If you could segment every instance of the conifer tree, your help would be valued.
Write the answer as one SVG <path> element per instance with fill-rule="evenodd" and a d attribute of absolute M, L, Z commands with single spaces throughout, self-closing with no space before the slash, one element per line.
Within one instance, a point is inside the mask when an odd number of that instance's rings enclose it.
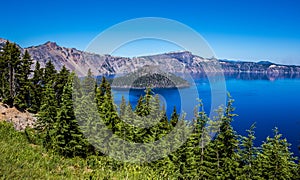
<path fill-rule="evenodd" d="M 61 99 L 64 87 L 66 84 L 68 80 L 68 78 L 70 74 L 69 70 L 67 70 L 65 66 L 63 66 L 59 73 L 57 75 L 55 79 L 55 86 L 54 86 L 56 93 L 56 98 L 58 102 L 58 105 L 60 105 L 61 101 Z"/>
<path fill-rule="evenodd" d="M 42 85 L 43 81 L 43 68 L 40 67 L 40 63 L 37 61 L 35 66 L 35 70 L 33 72 L 33 77 L 31 80 L 31 86 L 30 97 L 31 101 L 29 111 L 34 112 L 32 113 L 37 113 L 40 109 L 42 99 L 43 91 L 44 89 Z"/>
<path fill-rule="evenodd" d="M 266 141 L 261 145 L 261 152 L 258 153 L 257 158 L 255 165 L 258 169 L 257 170 L 257 175 L 262 178 L 267 179 L 294 179 L 296 178 L 297 170 L 297 166 L 295 162 L 296 159 L 293 157 L 293 153 L 290 152 L 289 144 L 285 138 L 284 140 L 276 127 L 273 131 L 274 131 L 274 136 L 273 138 L 267 137 Z"/>
<path fill-rule="evenodd" d="M 52 81 L 51 81 L 49 82 L 48 82 L 43 93 L 43 99 L 42 99 L 40 111 L 39 111 L 36 125 L 36 129 L 40 135 L 43 141 L 43 143 L 46 148 L 50 148 L 53 146 L 53 142 L 55 133 L 55 129 L 54 126 L 57 121 L 57 114 L 58 106 Z"/>
<path fill-rule="evenodd" d="M 81 93 L 83 92 L 80 79 L 75 75 L 73 81 L 73 92 L 72 97 L 74 104 L 74 113 L 78 122 L 79 126 L 80 124 L 80 129 L 89 142 L 87 146 L 87 152 L 90 153 L 96 153 L 96 148 L 92 145 L 96 145 L 99 146 L 99 142 L 97 137 L 99 132 L 103 132 L 103 131 L 100 126 L 101 126 L 98 122 L 98 112 L 95 100 L 95 92 L 93 93 Z M 89 78 L 87 75 L 83 81 L 87 78 Z"/>
<path fill-rule="evenodd" d="M 121 118 L 125 115 L 126 109 L 126 101 L 124 96 L 122 96 L 120 107 L 120 111 L 119 115 Z"/>
<path fill-rule="evenodd" d="M 120 124 L 121 122 L 121 130 L 118 135 L 124 139 L 125 140 L 129 142 L 135 142 L 135 131 L 136 127 L 133 126 L 134 116 L 134 112 L 132 111 L 132 107 L 129 101 L 127 105 L 126 106 L 125 97 L 124 99 L 125 105 L 124 112 L 122 114 Z"/>
<path fill-rule="evenodd" d="M 96 101 L 98 106 L 100 106 L 104 101 L 104 96 L 106 92 L 108 82 L 107 81 L 105 77 L 103 76 L 99 87 L 96 90 Z"/>
<path fill-rule="evenodd" d="M 222 177 L 227 178 L 233 178 L 237 176 L 239 163 L 238 165 L 238 153 L 237 155 L 238 147 L 238 139 L 236 133 L 233 129 L 231 125 L 233 118 L 237 114 L 233 114 L 234 109 L 232 105 L 234 100 L 230 99 L 230 95 L 229 94 L 229 99 L 225 111 L 225 115 L 221 117 L 220 122 L 221 120 L 219 134 L 217 135 L 216 142 L 218 153 L 218 159 L 220 167 L 219 172 Z"/>
<path fill-rule="evenodd" d="M 144 96 L 143 98 L 142 94 L 138 100 L 137 104 L 135 108 L 135 113 L 140 116 L 146 116 L 147 114 L 146 110 L 145 112 Z"/>
<path fill-rule="evenodd" d="M 61 102 L 61 106 L 57 114 L 57 120 L 55 124 L 55 149 L 63 155 L 72 157 L 73 156 L 86 156 L 87 152 L 88 143 L 84 137 L 82 132 L 79 127 L 77 119 L 76 119 L 73 107 L 73 101 L 72 96 L 73 92 L 72 88 L 74 76 L 74 74 L 71 74 L 68 79 L 67 83 L 64 87 Z"/>
<path fill-rule="evenodd" d="M 44 85 L 48 83 L 49 81 L 53 81 L 55 79 L 57 72 L 52 61 L 48 61 L 45 66 L 44 70 L 43 83 Z"/>
<path fill-rule="evenodd" d="M 31 84 L 29 80 L 29 77 L 32 71 L 31 70 L 31 66 L 33 63 L 31 57 L 28 52 L 27 50 L 26 50 L 21 60 L 21 62 L 19 66 L 16 70 L 16 76 L 17 86 L 16 95 L 14 103 L 16 107 L 22 110 L 23 110 L 27 109 L 30 105 L 30 96 Z"/>
<path fill-rule="evenodd" d="M 87 76 L 83 79 L 82 83 L 82 87 L 84 95 L 89 95 L 90 93 L 94 94 L 97 86 L 96 81 L 92 72 L 90 68 L 87 73 Z"/>
<path fill-rule="evenodd" d="M 173 111 L 172 113 L 170 122 L 173 127 L 175 127 L 178 121 L 179 117 L 178 112 L 177 114 L 176 106 L 174 106 Z"/>
<path fill-rule="evenodd" d="M 257 155 L 258 150 L 257 149 L 254 145 L 253 141 L 255 140 L 255 136 L 254 132 L 255 124 L 253 124 L 247 132 L 248 132 L 248 136 L 246 137 L 242 137 L 241 148 L 239 152 L 240 156 L 241 175 L 240 178 L 245 179 L 255 179 L 257 174 L 256 169 L 254 163 L 255 163 L 255 159 Z"/>
<path fill-rule="evenodd" d="M 21 59 L 20 57 L 21 53 L 19 49 L 16 44 L 12 43 L 11 43 L 7 41 L 1 52 L 1 65 L 4 69 L 1 70 L 1 75 L 2 79 L 1 83 L 2 101 L 7 104 L 11 107 L 14 105 L 14 101 L 17 91 L 17 89 L 16 72 L 21 63 Z"/>
<path fill-rule="evenodd" d="M 8 52 L 7 53 L 8 49 L 9 42 L 7 41 L 4 47 L 0 52 L 0 75 L 1 79 L 0 84 L 0 95 L 1 101 L 5 101 L 8 96 L 9 98 L 9 84 L 7 80 L 8 76 L 8 65 L 6 60 Z"/>
<path fill-rule="evenodd" d="M 140 96 L 140 97 L 137 104 L 135 108 L 135 113 L 140 116 L 143 117 L 144 117 L 150 114 L 151 109 L 150 108 L 150 101 L 151 101 L 153 97 L 152 94 L 153 94 L 150 88 L 146 88 L 145 93 L 145 95 L 144 96 Z"/>
<path fill-rule="evenodd" d="M 116 107 L 116 106 L 114 103 L 113 96 L 112 96 L 110 84 L 108 83 L 104 77 L 103 77 L 100 85 L 97 89 L 96 87 L 96 101 L 97 105 L 100 115 L 102 121 L 106 124 L 108 128 L 112 130 L 114 134 L 119 128 L 120 130 L 120 124 L 119 126 L 120 121 Z"/>

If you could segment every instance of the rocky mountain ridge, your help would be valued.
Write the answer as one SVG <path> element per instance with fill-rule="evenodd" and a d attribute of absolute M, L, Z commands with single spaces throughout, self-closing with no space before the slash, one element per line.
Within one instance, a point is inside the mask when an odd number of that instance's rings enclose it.
<path fill-rule="evenodd" d="M 33 46 L 25 48 L 21 48 L 22 53 L 27 49 L 34 61 L 39 61 L 42 67 L 46 62 L 51 60 L 57 70 L 61 69 L 64 64 L 67 68 L 75 72 L 80 76 L 86 75 L 88 69 L 91 69 L 94 75 L 115 74 L 124 74 L 136 71 L 140 68 L 148 65 L 151 66 L 158 66 L 165 71 L 173 73 L 213 73 L 218 72 L 231 73 L 248 72 L 255 73 L 278 74 L 300 74 L 300 66 L 288 65 L 281 65 L 264 61 L 256 63 L 256 62 L 231 61 L 225 60 L 218 60 L 213 58 L 209 59 L 194 55 L 187 51 L 167 53 L 155 55 L 129 58 L 127 57 L 117 57 L 109 55 L 102 55 L 86 52 L 72 48 L 61 47 L 54 42 L 50 42 L 37 46 Z M 2 48 L 7 40 L 0 38 L 0 50 Z"/>

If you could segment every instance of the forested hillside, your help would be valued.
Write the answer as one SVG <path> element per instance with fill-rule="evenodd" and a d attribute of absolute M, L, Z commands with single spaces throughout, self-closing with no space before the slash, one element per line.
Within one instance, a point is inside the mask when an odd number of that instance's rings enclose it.
<path fill-rule="evenodd" d="M 218 116 L 211 120 L 204 111 L 203 105 L 200 101 L 193 121 L 186 121 L 183 114 L 177 113 L 175 107 L 170 120 L 166 115 L 165 108 L 161 106 L 158 96 L 152 93 L 151 89 L 146 89 L 146 96 L 141 96 L 136 107 L 132 108 L 131 104 L 124 99 L 118 108 L 114 103 L 110 85 L 104 77 L 100 84 L 96 84 L 91 70 L 84 79 L 79 79 L 74 72 L 71 72 L 64 67 L 57 72 L 50 60 L 43 69 L 37 62 L 34 70 L 30 70 L 32 59 L 26 51 L 22 54 L 15 44 L 7 42 L 0 54 L 0 93 L 1 101 L 11 107 L 15 107 L 21 111 L 28 111 L 36 114 L 37 122 L 34 128 L 28 128 L 23 132 L 17 132 L 7 123 L 0 123 L 0 177 L 6 179 L 20 179 L 25 178 L 42 179 L 46 178 L 50 179 L 61 178 L 72 179 L 76 178 L 85 179 L 300 179 L 300 167 L 298 161 L 289 150 L 290 145 L 278 129 L 274 127 L 274 134 L 266 139 L 259 147 L 254 146 L 255 132 L 255 125 L 249 127 L 248 136 L 242 136 L 236 133 L 231 124 L 235 116 L 233 100 L 229 95 L 227 106 L 217 109 Z M 175 136 L 175 141 L 165 141 L 164 147 L 171 152 L 159 159 L 147 162 L 147 158 L 165 152 L 151 152 L 154 154 L 137 154 L 136 157 L 140 157 L 139 162 L 128 162 L 118 161 L 118 157 L 111 157 L 107 155 L 112 150 L 120 152 L 120 157 L 127 153 L 134 153 L 131 145 L 122 150 L 121 142 L 119 147 L 111 145 L 111 140 L 116 137 L 125 141 L 132 145 L 139 143 L 143 144 L 155 142 L 166 137 L 178 126 L 182 127 Z M 191 132 L 185 142 L 179 142 L 186 132 Z M 94 115 L 100 116 L 102 124 L 96 121 Z M 175 143 L 183 145 L 173 149 Z M 109 131 L 103 129 L 107 129 L 113 133 L 102 134 Z M 94 110 L 90 105 L 96 106 Z M 213 131 L 214 136 L 210 138 Z M 152 112 L 156 112 L 153 116 Z"/>
<path fill-rule="evenodd" d="M 165 72 L 161 70 L 159 66 L 144 66 L 136 71 L 119 77 L 115 77 L 111 80 L 111 84 L 112 88 L 121 88 L 140 89 L 144 89 L 148 87 L 153 88 L 178 88 L 189 87 L 190 85 L 188 81 L 176 75 L 171 73 Z"/>

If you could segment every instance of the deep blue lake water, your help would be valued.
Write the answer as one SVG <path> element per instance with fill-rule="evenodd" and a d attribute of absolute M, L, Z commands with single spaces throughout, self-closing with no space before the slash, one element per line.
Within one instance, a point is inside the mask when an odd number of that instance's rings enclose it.
<path fill-rule="evenodd" d="M 255 144 L 258 146 L 265 140 L 267 136 L 273 136 L 272 128 L 278 127 L 280 132 L 292 145 L 291 149 L 294 154 L 300 157 L 300 154 L 297 147 L 300 143 L 300 78 L 288 75 L 280 77 L 271 77 L 260 74 L 232 74 L 230 75 L 225 75 L 225 81 L 226 89 L 235 101 L 233 106 L 236 107 L 235 113 L 239 115 L 234 118 L 233 125 L 235 131 L 242 135 L 247 135 L 246 131 L 254 123 L 256 123 L 256 137 Z M 187 113 L 187 119 L 193 119 L 193 110 L 197 102 L 195 97 L 199 97 L 204 102 L 205 110 L 209 115 L 212 102 L 212 96 L 216 93 L 223 93 L 210 90 L 213 83 L 220 83 L 218 82 L 209 82 L 206 76 L 201 74 L 195 74 L 191 77 L 194 80 L 195 84 L 188 88 L 180 89 L 156 89 L 153 91 L 159 95 L 161 100 L 166 105 L 168 117 L 172 113 L 173 107 L 176 106 L 178 111 L 183 111 Z M 138 99 L 144 92 L 141 90 L 134 90 L 113 90 L 115 102 L 118 106 L 120 103 L 122 95 L 128 100 L 129 99 L 132 105 L 135 106 Z"/>

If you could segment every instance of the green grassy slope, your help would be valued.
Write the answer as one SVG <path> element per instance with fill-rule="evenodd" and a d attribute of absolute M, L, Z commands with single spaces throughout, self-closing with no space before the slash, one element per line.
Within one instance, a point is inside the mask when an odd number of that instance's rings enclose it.
<path fill-rule="evenodd" d="M 75 158 L 66 158 L 47 151 L 41 146 L 34 145 L 29 143 L 24 133 L 15 131 L 11 125 L 4 122 L 0 122 L 0 179 L 164 179 L 163 174 L 158 175 L 154 170 L 149 167 L 129 164 L 125 166 L 116 165 L 112 159 L 105 157 L 100 157 L 92 156 L 85 159 L 77 157 Z"/>

